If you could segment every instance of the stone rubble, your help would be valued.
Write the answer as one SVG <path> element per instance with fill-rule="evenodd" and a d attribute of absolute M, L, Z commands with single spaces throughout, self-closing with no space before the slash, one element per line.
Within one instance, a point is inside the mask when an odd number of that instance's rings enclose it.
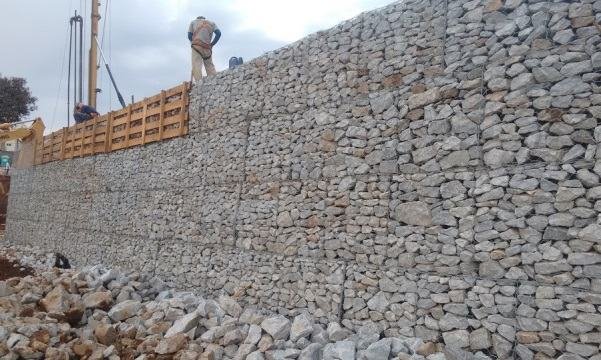
<path fill-rule="evenodd" d="M 461 351 L 482 352 L 501 359 L 600 358 L 601 230 L 601 0 L 404 0 L 367 13 L 196 83 L 190 96 L 189 136 L 112 153 L 57 162 L 12 172 L 6 241 L 16 247 L 34 246 L 63 253 L 77 265 L 100 264 L 152 272 L 181 289 L 218 300 L 208 307 L 236 318 L 241 309 L 219 296 L 235 297 L 241 308 L 256 306 L 284 316 L 291 322 L 267 323 L 275 337 L 297 335 L 294 318 L 307 310 L 335 341 L 345 342 L 351 334 L 376 332 L 390 338 L 401 336 L 461 346 L 453 355 L 461 359 Z M 278 340 L 264 339 L 260 321 L 241 351 L 259 359 L 255 352 Z M 327 352 L 343 356 L 350 354 L 344 344 L 331 345 Z M 310 345 L 299 353 L 276 353 L 283 357 L 313 356 Z M 124 290 L 117 304 L 132 298 L 135 288 Z M 235 342 L 245 334 L 232 332 L 226 340 Z M 374 354 L 386 350 L 386 342 L 372 348 Z M 208 331 L 207 340 L 222 334 Z M 239 318 L 255 318 L 243 310 Z M 37 301 L 34 293 L 26 301 Z"/>
<path fill-rule="evenodd" d="M 313 321 L 312 316 L 305 311 L 292 319 L 252 308 L 243 309 L 232 297 L 222 296 L 217 301 L 201 298 L 190 293 L 171 290 L 160 280 L 147 274 L 135 272 L 122 272 L 94 265 L 78 271 L 51 269 L 23 278 L 12 278 L 0 283 L 5 290 L 0 297 L 0 358 L 7 360 L 28 359 L 67 360 L 71 358 L 116 360 L 121 359 L 149 360 L 154 359 L 194 360 L 201 359 L 263 359 L 340 360 L 365 359 L 440 360 L 450 358 L 444 354 L 458 350 L 447 349 L 441 344 L 404 336 L 384 337 L 374 327 L 367 333 L 354 334 L 333 322 L 324 327 Z M 482 353 L 478 353 L 472 359 L 491 359 Z M 580 347 L 578 353 L 588 351 L 586 347 Z"/>

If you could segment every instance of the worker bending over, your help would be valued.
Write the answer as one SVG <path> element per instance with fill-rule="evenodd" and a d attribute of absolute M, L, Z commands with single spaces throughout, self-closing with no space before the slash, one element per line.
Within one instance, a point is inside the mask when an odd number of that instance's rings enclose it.
<path fill-rule="evenodd" d="M 215 66 L 212 61 L 212 47 L 219 41 L 221 34 L 215 23 L 208 20 L 204 16 L 200 16 L 191 22 L 188 32 L 188 38 L 191 43 L 192 51 L 192 75 L 197 82 L 202 76 L 202 68 L 203 62 L 207 75 L 207 76 L 216 74 Z M 213 32 L 215 36 L 213 39 Z"/>
<path fill-rule="evenodd" d="M 99 114 L 94 107 L 88 106 L 80 102 L 76 104 L 73 112 L 73 116 L 77 124 L 84 122 L 93 118 L 99 116 Z"/>

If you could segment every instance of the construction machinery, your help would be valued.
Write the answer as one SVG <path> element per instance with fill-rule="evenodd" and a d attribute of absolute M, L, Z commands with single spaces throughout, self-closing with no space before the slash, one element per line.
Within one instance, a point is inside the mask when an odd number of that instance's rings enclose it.
<path fill-rule="evenodd" d="M 38 119 L 20 122 L 0 124 L 0 142 L 4 143 L 13 140 L 20 140 L 21 144 L 17 159 L 13 167 L 18 168 L 27 168 L 33 166 L 35 162 L 37 145 L 43 141 L 43 137 L 45 126 L 42 120 L 38 118 Z M 27 127 L 16 127 L 27 123 L 32 123 Z"/>
<path fill-rule="evenodd" d="M 42 120 L 38 119 L 20 122 L 10 123 L 4 123 L 0 124 L 0 143 L 3 143 L 14 140 L 21 140 L 21 145 L 18 154 L 17 160 L 14 165 L 15 168 L 27 168 L 34 165 L 36 157 L 36 151 L 39 143 L 43 143 L 43 137 L 45 126 Z M 10 184 L 10 175 L 6 174 L 0 174 L 0 234 L 5 230 L 8 195 Z M 27 127 L 17 127 L 28 123 L 32 123 Z"/>

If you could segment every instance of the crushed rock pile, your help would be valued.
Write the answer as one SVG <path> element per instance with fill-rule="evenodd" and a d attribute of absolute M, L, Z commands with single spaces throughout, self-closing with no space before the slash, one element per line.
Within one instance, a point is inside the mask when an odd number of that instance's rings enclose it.
<path fill-rule="evenodd" d="M 426 359 L 431 360 L 454 359 L 488 359 L 483 353 L 474 355 L 415 338 L 381 338 L 375 327 L 365 326 L 353 333 L 334 322 L 325 326 L 315 323 L 309 313 L 303 313 L 293 318 L 271 314 L 252 308 L 245 309 L 232 298 L 223 296 L 215 300 L 208 300 L 188 292 L 178 292 L 168 288 L 164 282 L 147 274 L 121 271 L 96 266 L 77 271 L 63 271 L 56 269 L 40 271 L 35 275 L 0 281 L 0 359 L 46 359 L 50 360 L 87 359 L 177 359 L 182 360 L 207 359 L 341 359 Z"/>

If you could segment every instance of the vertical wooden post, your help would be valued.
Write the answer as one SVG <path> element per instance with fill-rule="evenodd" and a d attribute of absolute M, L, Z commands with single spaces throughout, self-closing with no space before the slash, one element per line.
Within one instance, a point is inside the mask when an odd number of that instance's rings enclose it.
<path fill-rule="evenodd" d="M 43 156 L 43 130 L 41 135 L 40 135 L 42 138 L 41 149 L 39 140 L 37 136 L 35 137 L 34 156 L 34 164 L 36 164 L 37 165 L 42 163 L 42 159 L 40 156 L 39 158 L 40 150 Z M 41 120 L 41 118 L 37 118 L 40 120 Z"/>
<path fill-rule="evenodd" d="M 53 147 L 55 135 L 53 131 L 50 136 L 50 142 L 49 155 L 50 161 L 54 161 Z"/>
<path fill-rule="evenodd" d="M 75 155 L 74 150 L 75 152 L 75 125 L 74 125 L 70 127 L 69 128 L 68 139 L 71 140 L 71 148 L 70 146 L 71 151 L 69 153 L 69 159 L 73 159 L 73 158 Z"/>
<path fill-rule="evenodd" d="M 131 103 L 128 107 L 127 121 L 126 123 L 125 142 L 125 148 L 128 148 L 129 146 L 129 140 L 131 125 L 132 106 Z"/>
<path fill-rule="evenodd" d="M 35 142 L 34 151 L 34 165 L 38 165 L 38 159 L 39 147 L 39 143 L 36 138 Z"/>
<path fill-rule="evenodd" d="M 68 129 L 67 127 L 63 127 L 62 138 L 60 154 L 60 159 L 63 160 L 65 159 L 65 146 L 67 138 L 67 134 L 66 134 Z"/>
<path fill-rule="evenodd" d="M 185 123 L 187 119 L 188 115 L 188 107 L 189 101 L 188 86 L 188 82 L 184 82 L 182 92 L 181 102 L 180 117 L 180 121 L 179 126 L 180 128 L 179 135 L 182 136 L 184 135 L 184 131 Z"/>
<path fill-rule="evenodd" d="M 99 8 L 99 0 L 92 0 L 91 10 L 90 33 L 89 67 L 88 68 L 89 72 L 88 83 L 88 105 L 94 107 L 97 105 L 97 95 L 96 91 L 97 83 L 97 57 L 98 59 L 97 52 L 98 52 L 96 40 L 95 39 L 98 34 L 98 25 L 100 17 Z"/>
<path fill-rule="evenodd" d="M 163 138 L 164 117 L 165 107 L 166 97 L 166 93 L 163 89 L 161 92 L 160 107 L 159 128 L 159 141 L 164 139 Z"/>
<path fill-rule="evenodd" d="M 46 137 L 44 137 L 43 140 L 42 146 L 43 150 L 42 155 L 42 163 L 46 163 L 49 162 L 49 150 L 47 150 L 46 143 Z M 46 136 L 48 137 L 52 136 L 50 135 Z M 48 154 L 45 153 L 48 151 Z M 45 160 L 44 157 L 44 156 L 46 156 Z M 50 141 L 49 139 L 48 141 Z"/>
<path fill-rule="evenodd" d="M 146 143 L 146 128 L 147 124 L 146 120 L 148 103 L 147 102 L 145 97 L 143 101 L 142 100 L 143 106 L 142 125 L 142 145 Z"/>
<path fill-rule="evenodd" d="M 111 149 L 112 143 L 112 130 L 113 112 L 109 112 L 106 125 L 105 136 L 105 153 L 107 153 L 111 152 L 112 148 Z"/>
<path fill-rule="evenodd" d="M 84 155 L 84 148 L 85 130 L 85 123 L 84 121 L 83 126 L 81 129 L 80 138 L 80 157 L 83 157 Z"/>
<path fill-rule="evenodd" d="M 94 119 L 94 123 L 92 125 L 92 139 L 91 143 L 92 147 L 92 155 L 94 155 L 96 146 L 95 147 L 96 135 L 96 125 L 98 122 L 98 117 L 97 115 Z"/>

